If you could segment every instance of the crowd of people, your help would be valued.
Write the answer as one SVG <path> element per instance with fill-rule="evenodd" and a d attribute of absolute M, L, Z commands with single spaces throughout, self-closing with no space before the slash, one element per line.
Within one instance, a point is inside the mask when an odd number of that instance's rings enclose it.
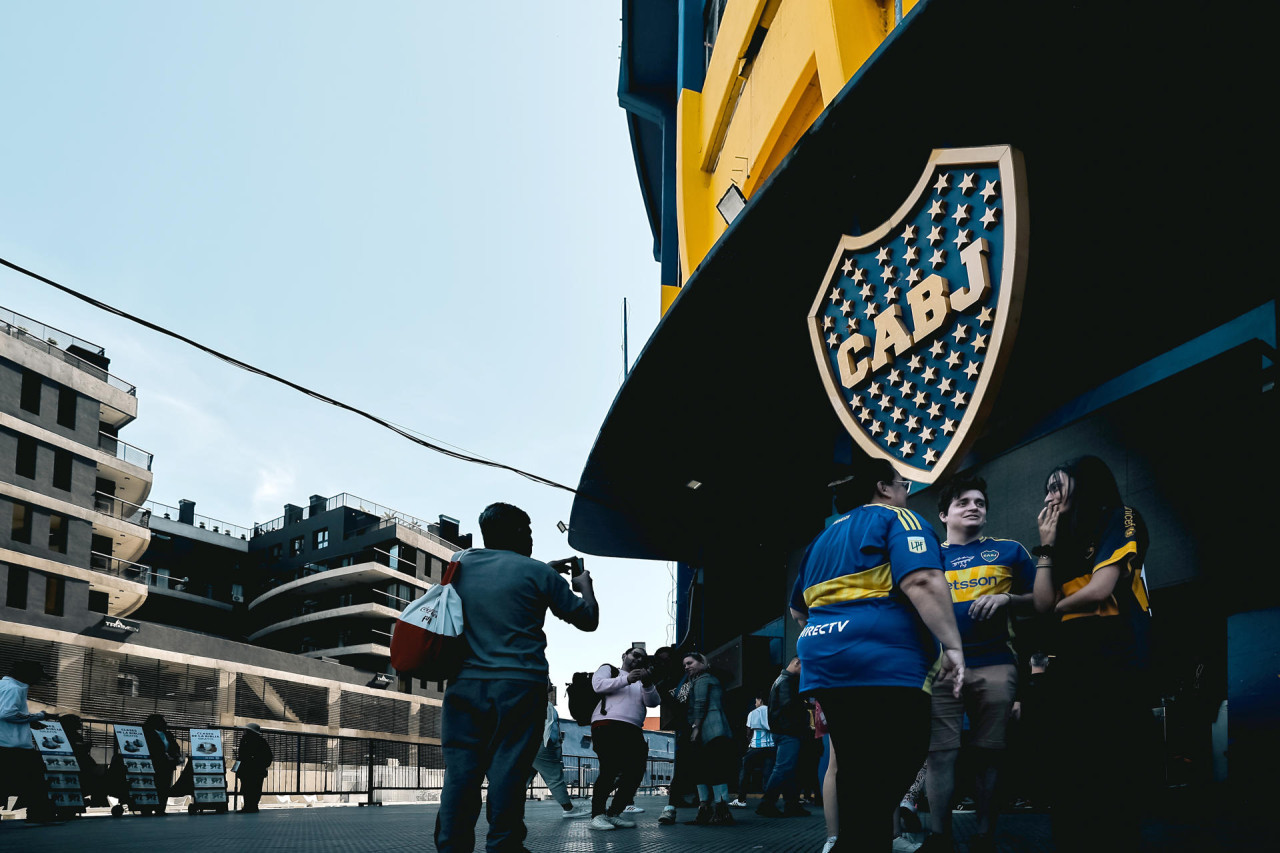
<path fill-rule="evenodd" d="M 778 818 L 808 815 L 806 804 L 822 803 L 828 828 L 823 853 L 890 849 L 896 822 L 914 815 L 921 790 L 929 803 L 928 852 L 953 849 L 951 818 L 962 739 L 966 730 L 977 826 L 970 851 L 994 850 L 999 808 L 995 794 L 1020 696 L 1019 658 L 1012 641 L 1016 620 L 1051 624 L 1033 658 L 1033 675 L 1052 675 L 1037 687 L 1034 772 L 1023 776 L 1029 791 L 1052 800 L 1055 837 L 1060 851 L 1136 849 L 1137 810 L 1121 807 L 1138 787 L 1144 727 L 1149 608 L 1141 570 L 1148 543 L 1142 516 L 1122 501 L 1114 477 L 1103 461 L 1086 455 L 1048 473 L 1035 548 L 986 535 L 989 489 L 981 478 L 961 477 L 939 488 L 938 517 L 947 538 L 905 505 L 911 486 L 885 459 L 855 462 L 831 486 L 835 516 L 805 551 L 788 605 L 800 628 L 795 654 L 745 717 L 750 742 L 740 742 L 741 712 L 725 707 L 725 688 L 703 654 L 693 649 L 630 649 L 592 673 L 591 743 L 600 763 L 589 810 L 574 804 L 564 784 L 560 726 L 548 673 L 543 625 L 548 612 L 584 631 L 595 631 L 601 616 L 590 573 L 581 568 L 566 582 L 553 565 L 535 560 L 529 515 L 509 504 L 493 503 L 478 518 L 485 547 L 461 551 L 454 583 L 465 607 L 465 658 L 443 696 L 442 749 L 446 770 L 434 836 L 441 853 L 470 853 L 487 780 L 488 851 L 524 851 L 525 792 L 535 773 L 541 775 L 566 818 L 590 817 L 589 829 L 603 832 L 636 827 L 635 794 L 645 774 L 648 749 L 642 728 L 649 709 L 661 706 L 665 724 L 676 731 L 674 770 L 659 825 L 676 825 L 680 808 L 697 804 L 692 825 L 731 826 L 757 777 L 762 791 L 755 813 Z M 21 663 L 0 686 L 0 778 L 17 779 L 39 767 L 29 732 L 50 715 L 27 711 L 26 688 L 45 674 Z M 180 757 L 161 720 L 147 729 L 148 748 L 169 777 Z M 243 781 L 250 812 L 261 794 L 261 778 Z M 240 752 L 256 768 L 260 737 L 248 737 Z M 36 801 L 32 819 L 47 819 Z"/>

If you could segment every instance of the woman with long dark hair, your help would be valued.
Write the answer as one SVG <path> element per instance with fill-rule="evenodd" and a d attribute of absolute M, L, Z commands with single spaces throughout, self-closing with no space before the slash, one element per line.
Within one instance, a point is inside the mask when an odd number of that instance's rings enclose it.
<path fill-rule="evenodd" d="M 1044 506 L 1038 517 L 1040 538 L 1034 596 L 1037 611 L 1054 614 L 1053 659 L 1049 671 L 1054 719 L 1054 828 L 1059 850 L 1136 850 L 1143 778 L 1142 765 L 1150 728 L 1150 703 L 1145 681 L 1149 663 L 1149 603 L 1142 572 L 1149 541 L 1146 525 L 1137 510 L 1124 504 L 1111 469 L 1097 456 L 1083 456 L 1054 467 L 1046 481 Z"/>
<path fill-rule="evenodd" d="M 695 770 L 693 776 L 700 802 L 695 824 L 704 825 L 734 825 L 734 820 L 729 810 L 729 784 L 735 775 L 737 756 L 731 729 L 723 708 L 723 687 L 718 678 L 710 672 L 707 659 L 702 653 L 690 652 L 684 656 L 683 663 L 688 679 L 681 689 L 680 700 L 687 703 L 691 745 Z"/>

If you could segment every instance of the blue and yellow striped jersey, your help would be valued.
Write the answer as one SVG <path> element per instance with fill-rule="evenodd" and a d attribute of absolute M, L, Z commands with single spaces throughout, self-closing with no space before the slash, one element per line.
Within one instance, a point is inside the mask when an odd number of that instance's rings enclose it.
<path fill-rule="evenodd" d="M 975 667 L 1017 663 L 1012 644 L 1012 632 L 1008 609 L 1002 608 L 994 618 L 983 621 L 973 620 L 969 614 L 973 601 L 982 596 L 1000 593 L 1019 595 L 1030 593 L 1034 584 L 1035 566 L 1028 552 L 1016 541 L 982 537 L 973 542 L 961 545 L 945 543 L 941 546 L 943 566 L 951 592 L 957 624 L 960 631 L 967 666 Z"/>
<path fill-rule="evenodd" d="M 911 510 L 870 503 L 841 516 L 808 546 L 792 595 L 791 606 L 810 617 L 796 644 L 801 666 L 801 691 L 853 686 L 904 686 L 928 689 L 930 669 L 936 660 L 939 649 L 898 587 L 902 578 L 918 569 L 941 569 L 938 538 L 931 528 Z"/>

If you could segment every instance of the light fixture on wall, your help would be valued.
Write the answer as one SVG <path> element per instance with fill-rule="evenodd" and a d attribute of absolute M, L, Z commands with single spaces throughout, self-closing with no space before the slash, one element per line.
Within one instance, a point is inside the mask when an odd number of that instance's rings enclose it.
<path fill-rule="evenodd" d="M 732 182 L 716 205 L 716 208 L 727 224 L 731 224 L 745 207 L 747 201 L 739 187 Z"/>

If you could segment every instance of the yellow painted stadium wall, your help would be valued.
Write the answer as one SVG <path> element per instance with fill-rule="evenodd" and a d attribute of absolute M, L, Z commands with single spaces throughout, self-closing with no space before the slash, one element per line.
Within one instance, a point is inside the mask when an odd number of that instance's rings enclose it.
<path fill-rule="evenodd" d="M 893 0 L 731 0 L 724 12 L 701 93 L 682 89 L 677 105 L 677 199 L 681 282 L 689 277 L 727 227 L 715 206 L 731 184 L 736 184 L 748 199 L 894 27 Z M 758 25 L 768 30 L 758 54 L 750 64 L 742 59 Z M 664 314 L 680 289 L 664 286 L 661 303 Z M 903 0 L 904 17 L 916 4 L 916 0 Z"/>

